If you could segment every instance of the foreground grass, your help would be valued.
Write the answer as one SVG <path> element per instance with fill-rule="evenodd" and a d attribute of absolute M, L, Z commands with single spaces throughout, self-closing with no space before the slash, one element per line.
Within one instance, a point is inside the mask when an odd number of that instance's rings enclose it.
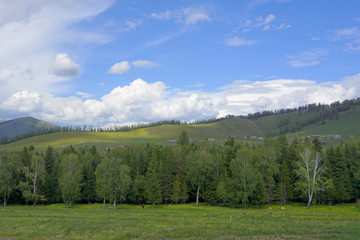
<path fill-rule="evenodd" d="M 354 205 L 332 206 L 319 206 L 308 208 L 299 205 L 287 206 L 283 210 L 278 206 L 272 206 L 272 210 L 267 208 L 257 209 L 235 209 L 223 207 L 210 207 L 203 205 L 197 208 L 193 204 L 181 205 L 161 205 L 153 209 L 148 205 L 142 210 L 140 206 L 132 205 L 119 205 L 116 211 L 110 208 L 102 209 L 100 204 L 88 205 L 76 205 L 71 208 L 67 208 L 62 204 L 32 207 L 28 206 L 10 206 L 0 208 L 0 239 L 153 239 L 157 238 L 168 239 L 180 238 L 185 239 L 231 239 L 235 238 L 239 239 L 359 239 L 360 233 L 360 213 Z"/>

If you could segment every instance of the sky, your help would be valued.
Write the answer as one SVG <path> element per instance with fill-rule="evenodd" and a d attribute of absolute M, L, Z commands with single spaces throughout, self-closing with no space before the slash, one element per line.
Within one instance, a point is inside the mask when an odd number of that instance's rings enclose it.
<path fill-rule="evenodd" d="M 150 0 L 0 0 L 0 120 L 29 116 L 62 126 L 69 125 L 107 126 L 112 125 L 127 125 L 173 119 L 189 122 L 199 120 L 223 117 L 229 114 L 240 115 L 262 111 L 296 107 L 312 103 L 328 103 L 360 97 L 360 0 L 236 0 L 216 1 L 180 0 L 176 1 Z"/>

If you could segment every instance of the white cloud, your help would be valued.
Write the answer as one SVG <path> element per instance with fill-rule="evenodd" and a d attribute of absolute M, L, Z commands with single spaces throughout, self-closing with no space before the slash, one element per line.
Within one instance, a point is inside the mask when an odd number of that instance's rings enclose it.
<path fill-rule="evenodd" d="M 210 18 L 208 14 L 205 10 L 201 9 L 187 8 L 183 10 L 183 14 L 185 25 L 190 25 L 195 24 L 199 22 L 203 22 L 210 21 Z"/>
<path fill-rule="evenodd" d="M 256 22 L 255 27 L 259 28 L 263 28 L 263 30 L 269 30 L 270 28 L 270 23 L 276 19 L 276 16 L 271 14 L 269 14 L 264 20 L 263 17 L 258 17 L 256 18 Z"/>
<path fill-rule="evenodd" d="M 251 0 L 248 6 L 250 7 L 248 8 L 253 8 L 259 5 L 261 5 L 273 2 L 279 2 L 277 3 L 287 2 L 291 0 Z"/>
<path fill-rule="evenodd" d="M 79 65 L 72 61 L 66 53 L 59 53 L 50 67 L 49 72 L 49 73 L 60 77 L 71 78 L 76 77 L 80 74 L 80 69 Z"/>
<path fill-rule="evenodd" d="M 42 93 L 46 92 L 55 93 L 63 90 L 58 85 L 54 88 L 54 84 L 65 81 L 69 79 L 49 73 L 49 63 L 53 62 L 54 57 L 57 53 L 65 51 L 72 55 L 75 53 L 66 51 L 63 46 L 74 46 L 74 44 L 79 44 L 83 45 L 90 42 L 103 43 L 109 40 L 107 36 L 98 33 L 86 32 L 71 27 L 72 25 L 91 18 L 97 15 L 110 6 L 111 1 L 73 0 L 62 1 L 52 0 L 5 0 L 0 2 L 0 86 L 0 102 L 15 92 L 19 92 L 25 90 Z"/>
<path fill-rule="evenodd" d="M 241 115 L 264 110 L 274 110 L 282 108 L 291 108 L 311 103 L 327 103 L 360 97 L 360 74 L 353 76 L 344 78 L 337 82 L 319 83 L 309 80 L 297 79 L 279 79 L 264 81 L 236 81 L 223 87 L 216 92 L 190 91 L 173 91 L 162 82 L 148 83 L 141 79 L 137 79 L 128 85 L 116 87 L 109 93 L 99 99 L 83 99 L 76 97 L 59 98 L 49 94 L 41 94 L 36 92 L 20 91 L 7 98 L 0 106 L 0 115 L 4 117 L 14 117 L 28 115 L 62 125 L 75 124 L 102 125 L 147 122 L 151 122 L 166 119 L 177 119 L 186 121 L 206 119 L 225 116 L 229 114 Z"/>
<path fill-rule="evenodd" d="M 131 64 L 136 68 L 151 68 L 155 66 L 156 65 L 152 62 L 147 60 L 135 60 L 137 61 L 133 61 Z"/>
<path fill-rule="evenodd" d="M 130 29 L 134 29 L 137 28 L 137 27 L 142 25 L 143 21 L 142 19 L 136 19 L 134 20 L 129 20 L 125 21 L 126 26 Z"/>
<path fill-rule="evenodd" d="M 236 37 L 232 37 L 234 38 L 230 38 L 226 40 L 225 44 L 229 46 L 250 46 L 254 44 L 260 42 L 256 40 L 248 40 Z"/>
<path fill-rule="evenodd" d="M 165 12 L 159 13 L 152 13 L 150 16 L 155 19 L 160 20 L 169 20 L 174 13 L 173 11 L 166 10 Z"/>
<path fill-rule="evenodd" d="M 243 32 L 247 32 L 253 29 L 260 29 L 264 31 L 266 31 L 272 29 L 281 30 L 286 29 L 291 27 L 291 25 L 286 23 L 282 23 L 278 25 L 274 24 L 271 24 L 275 21 L 276 17 L 275 15 L 271 14 L 269 14 L 269 15 L 265 17 L 261 16 L 255 18 L 255 20 L 252 20 L 248 19 L 243 22 L 239 24 L 239 28 L 242 29 Z"/>
<path fill-rule="evenodd" d="M 75 93 L 77 94 L 75 95 L 79 95 L 82 99 L 86 99 L 91 98 L 95 96 L 94 94 L 87 93 L 79 91 Z"/>
<path fill-rule="evenodd" d="M 311 49 L 313 50 L 305 51 L 301 52 L 299 55 L 295 56 L 290 55 L 286 55 L 286 58 L 288 58 L 288 64 L 293 67 L 307 67 L 316 65 L 320 63 L 328 53 L 328 50 L 322 49 Z"/>
<path fill-rule="evenodd" d="M 122 74 L 128 72 L 130 69 L 131 68 L 129 62 L 125 61 L 123 61 L 118 63 L 117 63 L 112 66 L 108 72 L 114 74 Z"/>
<path fill-rule="evenodd" d="M 185 8 L 177 10 L 172 11 L 168 10 L 165 11 L 160 13 L 152 13 L 150 16 L 151 18 L 159 20 L 166 20 L 175 19 L 177 23 L 181 23 L 187 25 L 192 25 L 196 24 L 200 22 L 207 22 L 211 21 L 209 14 L 205 9 L 201 8 L 195 8 L 191 7 L 193 8 Z"/>
<path fill-rule="evenodd" d="M 360 29 L 356 28 L 358 27 L 353 27 L 351 28 L 347 28 L 336 30 L 331 38 L 335 41 L 342 40 L 348 40 L 347 45 L 347 50 L 360 50 Z"/>

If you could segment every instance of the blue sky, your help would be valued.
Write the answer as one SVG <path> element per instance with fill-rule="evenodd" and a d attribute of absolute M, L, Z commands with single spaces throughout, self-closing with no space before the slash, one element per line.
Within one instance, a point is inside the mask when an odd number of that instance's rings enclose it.
<path fill-rule="evenodd" d="M 338 1 L 280 0 L 202 1 L 191 0 L 173 1 L 69 0 L 65 1 L 49 0 L 0 0 L 0 114 L 0 118 L 7 119 L 24 116 L 30 116 L 62 125 L 83 125 L 103 126 L 117 124 L 122 125 L 171 119 L 188 121 L 220 117 L 230 114 L 240 115 L 259 111 L 293 107 L 310 103 L 329 103 L 360 97 L 360 2 L 356 0 Z"/>

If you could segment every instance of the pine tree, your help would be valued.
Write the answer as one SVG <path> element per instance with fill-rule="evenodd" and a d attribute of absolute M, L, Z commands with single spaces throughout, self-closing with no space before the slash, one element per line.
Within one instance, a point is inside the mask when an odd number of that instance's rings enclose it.
<path fill-rule="evenodd" d="M 155 204 L 163 202 L 162 201 L 161 187 L 160 184 L 161 184 L 159 174 L 159 169 L 161 169 L 161 164 L 159 160 L 155 154 L 153 154 L 151 158 L 146 176 L 146 197 L 148 202 L 152 204 L 153 207 L 155 207 Z"/>
<path fill-rule="evenodd" d="M 341 203 L 350 200 L 350 196 L 349 192 L 350 188 L 350 184 L 349 171 L 347 167 L 342 148 L 339 144 L 334 150 L 332 146 L 327 152 L 327 156 L 329 164 L 329 175 L 332 180 L 333 187 L 331 188 L 330 195 L 330 200 Z"/>
<path fill-rule="evenodd" d="M 180 135 L 177 142 L 178 142 L 179 145 L 184 146 L 188 144 L 189 142 L 189 137 L 186 131 L 184 130 L 183 130 Z"/>
<path fill-rule="evenodd" d="M 176 175 L 175 180 L 173 184 L 172 194 L 171 196 L 171 200 L 177 204 L 178 202 L 181 198 L 181 177 L 180 175 Z"/>
<path fill-rule="evenodd" d="M 52 203 L 56 202 L 57 198 L 57 190 L 58 186 L 57 175 L 58 173 L 54 171 L 55 159 L 53 148 L 49 146 L 46 151 L 45 154 L 44 158 L 45 162 L 45 178 L 44 193 L 46 197 L 47 201 L 47 202 Z"/>

